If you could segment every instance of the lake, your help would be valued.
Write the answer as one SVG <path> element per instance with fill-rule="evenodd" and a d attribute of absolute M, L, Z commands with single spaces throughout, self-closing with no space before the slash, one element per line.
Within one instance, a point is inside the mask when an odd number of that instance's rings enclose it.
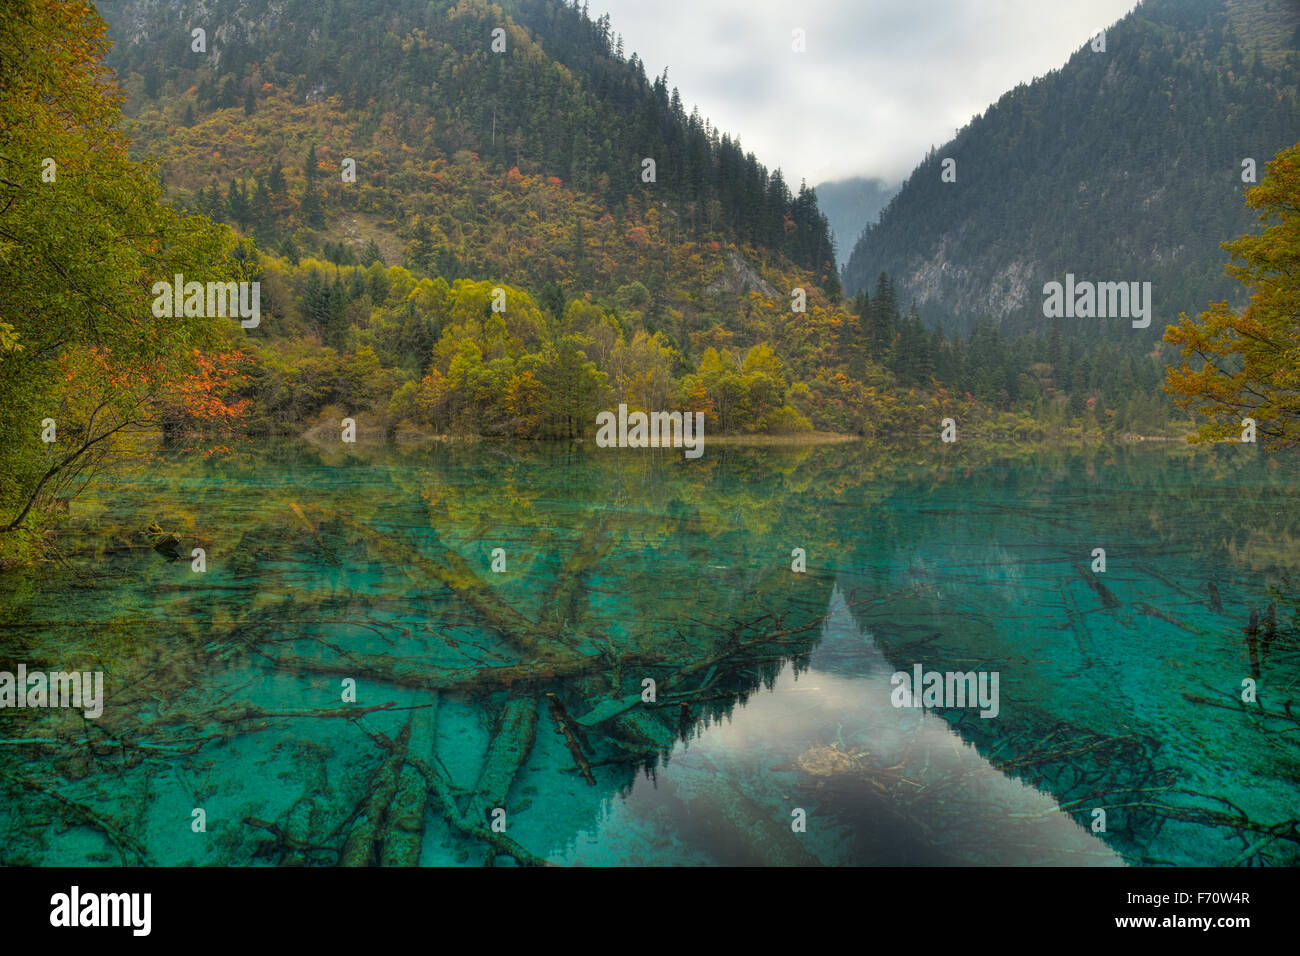
<path fill-rule="evenodd" d="M 300 443 L 251 444 L 219 457 L 171 454 L 97 486 L 73 504 L 56 562 L 0 574 L 0 670 L 103 672 L 103 713 L 93 719 L 77 708 L 0 708 L 0 863 L 47 865 L 623 864 L 904 865 L 1293 865 L 1300 861 L 1300 653 L 1294 625 L 1300 546 L 1295 460 L 1263 456 L 1252 446 L 1135 446 L 1011 456 L 935 444 L 927 446 L 708 446 L 699 460 L 671 451 L 474 443 L 420 448 L 324 449 Z M 179 559 L 165 558 L 142 532 L 153 521 L 178 538 Z"/>

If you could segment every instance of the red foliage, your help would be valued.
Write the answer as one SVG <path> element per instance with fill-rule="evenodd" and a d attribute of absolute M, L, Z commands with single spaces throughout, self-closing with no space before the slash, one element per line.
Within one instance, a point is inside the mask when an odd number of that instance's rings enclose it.
<path fill-rule="evenodd" d="M 250 405 L 250 400 L 226 401 L 233 386 L 248 379 L 239 368 L 254 361 L 251 355 L 238 351 L 207 354 L 194 348 L 191 359 L 194 370 L 176 379 L 157 361 L 140 364 L 119 364 L 109 348 L 92 348 L 88 354 L 90 369 L 69 366 L 65 371 L 66 382 L 85 381 L 87 375 L 95 376 L 103 390 L 111 394 L 132 394 L 160 409 L 165 420 L 184 420 L 196 428 L 211 426 L 226 428 L 234 426 Z"/>
<path fill-rule="evenodd" d="M 246 353 L 237 351 L 207 355 L 196 349 L 193 354 L 195 372 L 172 385 L 168 392 L 168 398 L 184 415 L 195 422 L 228 425 L 235 423 L 247 409 L 250 403 L 247 399 L 229 402 L 224 399 L 234 385 L 247 380 L 238 367 L 252 362 L 252 357 Z"/>

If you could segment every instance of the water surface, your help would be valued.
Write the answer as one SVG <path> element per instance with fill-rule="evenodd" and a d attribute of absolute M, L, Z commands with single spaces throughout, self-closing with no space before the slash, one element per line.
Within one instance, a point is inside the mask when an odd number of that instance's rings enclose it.
<path fill-rule="evenodd" d="M 514 864 L 1286 864 L 1297 863 L 1299 655 L 1287 580 L 1300 562 L 1294 462 L 1271 460 L 1251 448 L 1139 448 L 1008 458 L 929 447 L 708 448 L 699 461 L 666 451 L 484 444 L 412 450 L 325 451 L 302 445 L 254 445 L 222 459 L 175 455 L 105 485 L 75 504 L 58 562 L 0 576 L 0 668 L 103 669 L 108 700 L 97 721 L 70 710 L 0 710 L 0 863 L 52 865 Z M 998 673 L 998 715 L 984 719 L 976 707 L 895 708 L 890 675 L 922 671 Z M 138 532 L 154 520 L 206 554 L 206 572 L 161 557 Z M 1279 623 L 1271 640 L 1243 631 L 1275 601 Z M 1258 702 L 1242 704 L 1243 679 L 1258 687 Z"/>

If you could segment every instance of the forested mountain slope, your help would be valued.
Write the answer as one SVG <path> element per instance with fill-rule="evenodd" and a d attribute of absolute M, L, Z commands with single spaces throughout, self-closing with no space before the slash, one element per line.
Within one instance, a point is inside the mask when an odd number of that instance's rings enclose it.
<path fill-rule="evenodd" d="M 1008 331 L 1045 330 L 1043 285 L 1071 273 L 1083 280 L 1153 282 L 1154 317 L 1148 329 L 1135 331 L 1127 320 L 1095 319 L 1066 320 L 1064 334 L 1117 336 L 1149 347 L 1181 311 L 1196 314 L 1211 300 L 1241 301 L 1242 288 L 1224 276 L 1222 243 L 1254 227 L 1254 216 L 1243 206 L 1243 160 L 1253 160 L 1260 179 L 1267 161 L 1300 138 L 1300 5 L 1290 0 L 1145 0 L 1135 11 L 1106 31 L 1104 53 L 1085 42 L 1063 68 L 1009 92 L 921 163 L 854 250 L 842 274 L 848 292 L 872 289 L 880 271 L 892 275 L 900 302 L 917 301 L 925 318 L 962 331 L 981 315 L 995 316 Z M 943 182 L 943 161 L 955 159 L 955 182 Z"/>
<path fill-rule="evenodd" d="M 648 80 L 636 55 L 625 57 L 605 18 L 592 22 L 579 9 L 551 0 L 518 0 L 502 8 L 476 0 L 278 0 L 137 0 L 106 10 L 116 43 L 110 60 L 133 94 L 128 106 L 140 121 L 140 144 L 166 157 L 165 172 L 175 186 L 226 188 L 233 177 L 248 190 L 260 174 L 265 189 L 278 162 L 292 183 L 314 133 L 320 140 L 318 156 L 332 172 L 345 156 L 357 160 L 357 189 L 328 188 L 320 177 L 325 213 L 341 207 L 390 217 L 413 211 L 439 191 L 429 179 L 438 163 L 467 162 L 471 153 L 490 167 L 554 177 L 601 204 L 620 223 L 631 205 L 658 204 L 684 239 L 729 238 L 773 251 L 833 282 L 828 232 L 810 189 L 791 187 L 694 112 L 687 116 L 680 95 L 663 76 Z M 304 208 L 280 208 L 259 227 L 281 234 L 289 224 L 322 225 L 315 202 Z M 193 29 L 205 29 L 206 51 L 194 52 Z M 203 124 L 223 110 L 236 111 L 215 129 Z M 445 258 L 445 265 L 473 269 L 484 264 Z M 645 183 L 646 159 L 654 160 L 654 182 Z M 216 147 L 212 163 L 185 148 L 207 152 Z"/>
<path fill-rule="evenodd" d="M 258 426 L 273 427 L 335 412 L 374 411 L 389 427 L 400 420 L 492 435 L 563 436 L 605 404 L 703 409 L 715 431 L 797 430 L 817 427 L 874 434 L 934 414 L 938 400 L 926 380 L 902 386 L 882 363 L 861 361 L 860 320 L 842 303 L 827 223 L 810 188 L 792 189 L 731 138 L 685 107 L 665 75 L 650 79 L 603 18 L 555 0 L 517 0 L 499 7 L 477 0 L 279 0 L 133 0 L 105 8 L 115 45 L 109 59 L 125 92 L 137 155 L 158 158 L 161 177 L 178 205 L 229 223 L 255 242 L 268 321 L 250 341 L 258 353 L 247 390 Z"/>

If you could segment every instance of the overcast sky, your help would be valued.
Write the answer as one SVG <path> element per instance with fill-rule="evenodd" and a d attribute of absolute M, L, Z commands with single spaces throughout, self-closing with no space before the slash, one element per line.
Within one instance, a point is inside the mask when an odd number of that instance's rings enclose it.
<path fill-rule="evenodd" d="M 589 0 L 591 19 L 610 12 L 614 32 L 623 34 L 626 55 L 639 54 L 652 78 L 668 66 L 670 85 L 679 87 L 687 112 L 695 105 L 722 130 L 738 137 L 769 168 L 781 167 L 793 189 L 803 177 L 811 185 L 858 174 L 899 183 L 932 147 L 948 141 L 956 130 L 1014 86 L 1059 67 L 1097 30 L 1110 25 L 1134 7 L 1135 0 L 708 0 Z M 791 50 L 793 29 L 805 30 L 806 52 L 798 55 Z"/>

